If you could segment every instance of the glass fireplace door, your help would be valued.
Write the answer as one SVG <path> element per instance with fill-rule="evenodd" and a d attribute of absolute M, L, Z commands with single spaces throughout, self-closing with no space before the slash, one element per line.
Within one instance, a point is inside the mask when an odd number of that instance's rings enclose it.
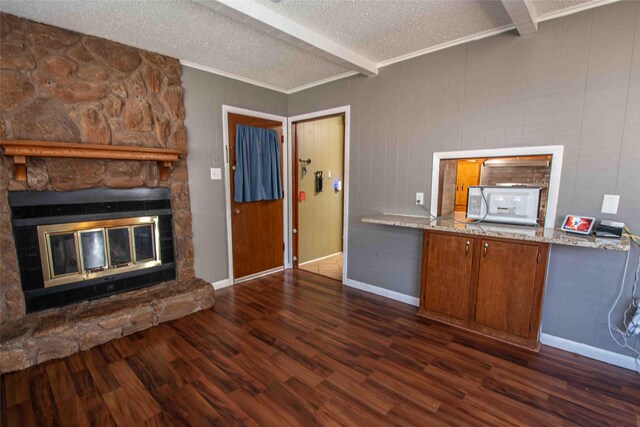
<path fill-rule="evenodd" d="M 99 271 L 107 268 L 107 262 L 105 254 L 105 248 L 104 229 L 94 229 L 94 230 L 79 231 L 80 241 L 80 250 L 82 254 L 82 271 Z"/>
<path fill-rule="evenodd" d="M 44 283 L 45 287 L 54 286 L 91 279 L 111 274 L 152 267 L 160 264 L 158 216 L 142 217 L 37 226 Z"/>
<path fill-rule="evenodd" d="M 131 239 L 130 227 L 116 227 L 107 229 L 109 245 L 109 260 L 111 266 L 118 267 L 129 265 L 133 261 Z"/>
<path fill-rule="evenodd" d="M 79 273 L 80 266 L 77 252 L 77 242 L 75 233 L 60 233 L 50 235 L 49 240 L 49 251 L 51 259 L 50 266 L 51 272 L 56 276 L 62 276 Z"/>

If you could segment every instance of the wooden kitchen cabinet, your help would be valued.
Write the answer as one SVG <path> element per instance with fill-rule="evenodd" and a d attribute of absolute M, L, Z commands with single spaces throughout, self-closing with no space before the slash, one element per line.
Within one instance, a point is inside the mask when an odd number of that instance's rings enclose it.
<path fill-rule="evenodd" d="M 427 247 L 428 255 L 426 259 L 426 274 L 430 279 L 429 286 L 425 289 L 424 306 L 430 310 L 460 319 L 468 320 L 469 316 L 469 300 L 472 275 L 473 245 L 474 239 L 452 235 L 434 233 L 430 235 L 430 243 Z"/>
<path fill-rule="evenodd" d="M 548 249 L 548 244 L 499 238 L 484 238 L 456 233 L 424 231 L 420 308 L 421 315 L 482 334 L 486 336 L 536 351 L 539 347 L 540 318 Z"/>

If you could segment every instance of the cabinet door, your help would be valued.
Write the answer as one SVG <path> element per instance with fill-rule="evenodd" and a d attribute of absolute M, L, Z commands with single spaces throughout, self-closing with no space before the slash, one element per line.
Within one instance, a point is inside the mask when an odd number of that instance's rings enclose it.
<path fill-rule="evenodd" d="M 469 300 L 473 254 L 473 239 L 463 237 L 433 233 L 429 233 L 425 277 L 426 275 L 426 286 L 423 304 L 427 309 L 461 319 L 467 320 L 469 316 Z"/>
<path fill-rule="evenodd" d="M 467 160 L 458 160 L 457 176 L 456 211 L 466 211 L 468 188 L 469 186 L 478 185 L 480 178 L 480 170 L 481 162 L 474 162 Z"/>
<path fill-rule="evenodd" d="M 534 296 L 538 251 L 538 247 L 534 245 L 523 244 L 482 239 L 481 244 L 481 250 L 475 316 L 475 322 L 497 330 L 527 338 L 529 335 Z"/>

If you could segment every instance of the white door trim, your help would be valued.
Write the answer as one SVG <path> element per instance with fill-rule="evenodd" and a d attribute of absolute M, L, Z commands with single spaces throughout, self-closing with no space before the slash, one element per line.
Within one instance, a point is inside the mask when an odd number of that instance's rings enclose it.
<path fill-rule="evenodd" d="M 447 159 L 482 158 L 487 157 L 524 156 L 525 155 L 552 155 L 548 199 L 544 228 L 555 228 L 556 211 L 558 200 L 562 166 L 564 146 L 560 145 L 555 146 L 519 147 L 509 148 L 489 149 L 443 152 L 437 152 L 433 154 L 432 182 L 430 208 L 430 212 L 435 216 L 438 211 L 439 170 L 440 160 Z"/>
<path fill-rule="evenodd" d="M 286 232 L 290 231 L 289 222 L 290 215 L 287 215 L 287 208 L 290 204 L 290 188 L 286 188 L 286 184 L 289 180 L 289 171 L 290 153 L 289 144 L 287 118 L 282 116 L 225 105 L 222 106 L 224 160 L 225 178 L 225 195 L 227 236 L 228 266 L 229 283 L 235 284 L 233 272 L 233 261 L 232 238 L 231 215 L 230 171 L 229 158 L 228 115 L 230 113 L 282 122 L 282 130 L 284 138 L 283 157 L 283 182 L 285 183 L 283 203 L 283 240 L 285 245 L 283 262 L 284 268 L 290 268 L 290 247 Z"/>
<path fill-rule="evenodd" d="M 294 116 L 288 118 L 287 134 L 288 140 L 288 161 L 291 165 L 292 153 L 292 136 L 291 127 L 294 122 L 340 114 L 344 114 L 345 118 L 344 141 L 344 168 L 343 189 L 344 193 L 343 202 L 343 238 L 342 242 L 343 264 L 342 283 L 346 283 L 347 279 L 348 265 L 348 228 L 349 196 L 350 133 L 350 105 Z M 292 201 L 297 199 L 291 196 L 288 200 L 288 217 L 292 219 L 293 214 L 292 207 Z M 285 230 L 288 232 L 288 237 L 287 246 L 292 247 L 293 236 L 291 227 Z M 287 180 L 287 192 L 291 195 L 292 187 L 292 177 Z M 292 264 L 292 253 L 288 252 L 287 268 L 291 268 Z"/>

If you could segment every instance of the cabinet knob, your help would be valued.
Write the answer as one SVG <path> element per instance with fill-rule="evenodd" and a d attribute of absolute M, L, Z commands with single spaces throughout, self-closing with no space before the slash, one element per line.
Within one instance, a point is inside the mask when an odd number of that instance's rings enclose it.
<path fill-rule="evenodd" d="M 470 242 L 471 241 L 467 240 L 465 246 L 465 255 L 468 255 L 469 251 Z"/>
<path fill-rule="evenodd" d="M 489 245 L 488 243 L 484 243 L 483 253 L 484 254 L 482 255 L 486 257 L 487 254 L 487 250 Z"/>

